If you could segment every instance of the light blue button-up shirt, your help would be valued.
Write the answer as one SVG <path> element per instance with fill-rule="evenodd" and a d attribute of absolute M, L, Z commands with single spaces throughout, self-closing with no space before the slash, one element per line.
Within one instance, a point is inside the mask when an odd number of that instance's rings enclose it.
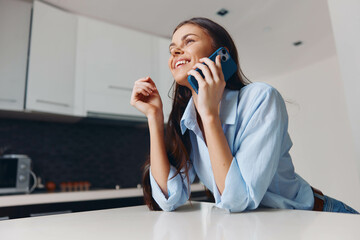
<path fill-rule="evenodd" d="M 248 85 L 239 90 L 229 90 L 225 88 L 220 105 L 220 118 L 223 130 L 233 156 L 232 162 L 226 177 L 224 192 L 220 194 L 216 185 L 212 170 L 209 152 L 196 118 L 196 111 L 192 97 L 189 101 L 181 120 L 181 132 L 189 131 L 192 148 L 190 154 L 190 164 L 189 177 L 191 184 L 197 175 L 201 182 L 213 193 L 217 207 L 225 209 L 231 212 L 238 212 L 255 209 L 259 206 L 275 208 L 300 209 L 313 209 L 314 199 L 310 185 L 295 172 L 289 151 L 293 144 L 288 133 L 288 117 L 284 101 L 279 92 L 268 84 L 256 82 Z M 171 211 L 183 204 L 189 199 L 190 192 L 186 178 L 182 173 L 173 177 L 176 171 L 175 167 L 171 166 L 167 184 L 168 190 L 168 198 L 164 195 L 150 172 L 150 180 L 152 191 L 152 196 L 161 208 L 166 211 Z"/>

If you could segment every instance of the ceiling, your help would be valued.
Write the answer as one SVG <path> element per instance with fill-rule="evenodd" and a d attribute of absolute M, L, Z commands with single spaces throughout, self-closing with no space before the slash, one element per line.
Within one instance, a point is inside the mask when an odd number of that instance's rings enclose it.
<path fill-rule="evenodd" d="M 130 28 L 170 38 L 174 27 L 182 21 L 195 16 L 207 17 L 217 22 L 226 28 L 235 40 L 239 53 L 241 66 L 245 74 L 252 80 L 283 74 L 303 67 L 330 57 L 336 54 L 335 46 L 327 4 L 327 0 L 222 0 L 184 0 L 180 1 L 168 0 L 45 0 L 43 1 L 75 13 Z M 224 18 L 215 14 L 222 8 L 226 8 L 229 12 Z M 293 43 L 302 40 L 302 45 L 295 47 Z"/>

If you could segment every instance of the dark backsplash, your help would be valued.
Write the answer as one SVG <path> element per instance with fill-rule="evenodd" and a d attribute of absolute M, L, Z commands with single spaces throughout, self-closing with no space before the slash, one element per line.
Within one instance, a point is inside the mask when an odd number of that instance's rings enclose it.
<path fill-rule="evenodd" d="M 105 188 L 114 188 L 117 184 L 122 188 L 136 187 L 141 181 L 141 168 L 149 152 L 149 133 L 146 124 L 138 125 L 139 124 L 130 125 L 114 124 L 85 121 L 81 121 L 76 123 L 62 123 L 30 120 L 10 119 L 0 119 L 0 147 L 7 148 L 6 154 L 27 154 L 32 160 L 32 168 L 36 175 L 41 177 L 44 183 L 51 181 L 55 183 L 58 189 L 61 182 L 89 181 L 92 189 Z"/>

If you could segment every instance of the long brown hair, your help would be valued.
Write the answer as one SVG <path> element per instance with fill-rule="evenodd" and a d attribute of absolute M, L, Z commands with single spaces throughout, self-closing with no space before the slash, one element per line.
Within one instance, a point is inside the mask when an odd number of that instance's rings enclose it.
<path fill-rule="evenodd" d="M 189 183 L 188 169 L 189 171 L 190 161 L 189 154 L 191 150 L 191 144 L 188 131 L 186 131 L 184 135 L 181 134 L 180 121 L 190 98 L 191 98 L 191 90 L 185 87 L 175 83 L 175 88 L 172 93 L 172 97 L 173 101 L 172 108 L 166 127 L 165 137 L 166 149 L 169 161 L 172 166 L 176 167 L 177 171 L 175 174 L 184 173 Z M 239 90 L 250 82 L 245 76 L 241 70 L 239 63 L 238 54 L 235 44 L 228 32 L 223 27 L 209 19 L 205 18 L 194 18 L 182 22 L 174 29 L 173 34 L 182 26 L 186 24 L 191 24 L 196 25 L 203 29 L 212 39 L 214 49 L 217 49 L 221 47 L 226 47 L 238 67 L 238 71 L 227 82 L 225 88 L 235 90 Z M 150 164 L 150 158 L 148 158 L 143 168 L 143 191 L 145 204 L 152 210 L 161 210 L 161 209 L 152 197 L 149 172 Z"/>

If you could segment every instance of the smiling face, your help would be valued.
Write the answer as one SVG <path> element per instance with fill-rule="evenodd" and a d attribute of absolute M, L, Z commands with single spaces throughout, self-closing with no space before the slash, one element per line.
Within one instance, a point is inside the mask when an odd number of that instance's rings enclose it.
<path fill-rule="evenodd" d="M 169 67 L 173 76 L 175 80 L 179 85 L 186 86 L 191 89 L 191 85 L 187 82 L 187 72 L 191 70 L 194 65 L 199 62 L 200 59 L 204 57 L 208 57 L 216 50 L 213 46 L 213 42 L 210 36 L 200 27 L 196 25 L 192 24 L 186 24 L 177 29 L 176 32 L 173 34 L 172 41 L 169 48 L 171 55 L 168 62 Z"/>

